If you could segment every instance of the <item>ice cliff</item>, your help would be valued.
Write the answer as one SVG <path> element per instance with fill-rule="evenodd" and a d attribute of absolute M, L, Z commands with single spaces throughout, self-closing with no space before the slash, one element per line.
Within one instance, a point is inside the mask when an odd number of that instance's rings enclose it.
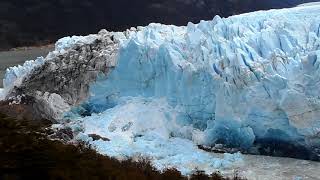
<path fill-rule="evenodd" d="M 94 112 L 100 112 L 106 109 L 117 105 L 121 97 L 165 98 L 170 106 L 176 110 L 176 117 L 170 120 L 171 124 L 176 124 L 178 128 L 172 131 L 173 135 L 191 139 L 199 144 L 213 145 L 217 142 L 247 148 L 251 146 L 255 140 L 261 140 L 269 138 L 303 144 L 307 146 L 319 146 L 320 110 L 319 88 L 320 32 L 320 11 L 319 6 L 313 6 L 309 8 L 300 8 L 280 10 L 263 11 L 222 19 L 217 16 L 211 21 L 203 21 L 198 24 L 189 23 L 187 27 L 180 27 L 152 24 L 135 34 L 129 39 L 123 43 L 119 52 L 117 66 L 108 77 L 91 86 L 91 96 L 88 103 Z"/>
<path fill-rule="evenodd" d="M 195 145 L 213 146 L 220 144 L 245 150 L 251 149 L 256 145 L 272 141 L 293 144 L 316 154 L 320 145 L 320 32 L 320 5 L 314 5 L 289 9 L 262 11 L 223 18 L 217 16 L 211 21 L 202 21 L 198 24 L 189 23 L 185 28 L 171 25 L 151 24 L 146 27 L 133 28 L 123 33 L 111 33 L 103 30 L 99 34 L 86 37 L 65 38 L 59 41 L 55 52 L 48 55 L 42 64 L 33 68 L 22 78 L 17 78 L 21 74 L 26 74 L 24 70 L 28 64 L 23 67 L 9 69 L 4 82 L 7 99 L 23 93 L 40 99 L 44 102 L 53 95 L 60 103 L 69 108 L 51 107 L 50 118 L 71 119 L 70 125 L 78 133 L 78 138 L 87 140 L 94 144 L 100 152 L 117 157 L 132 156 L 139 154 L 153 157 L 157 166 L 182 166 L 182 170 L 193 168 L 206 163 L 215 168 L 223 167 L 236 159 L 220 161 L 207 157 L 206 153 L 197 151 Z M 87 134 L 97 134 L 109 138 L 109 142 L 91 140 Z M 13 87 L 16 79 L 20 79 L 17 87 Z"/>

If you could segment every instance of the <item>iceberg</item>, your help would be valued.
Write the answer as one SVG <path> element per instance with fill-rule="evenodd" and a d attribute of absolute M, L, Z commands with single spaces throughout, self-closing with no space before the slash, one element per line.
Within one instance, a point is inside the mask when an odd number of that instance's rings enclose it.
<path fill-rule="evenodd" d="M 47 56 L 42 64 L 35 66 L 26 65 L 9 70 L 4 81 L 6 86 L 20 79 L 18 84 L 5 94 L 7 98 L 20 93 L 39 98 L 44 93 L 50 101 L 47 112 L 54 115 L 53 119 L 66 123 L 73 129 L 77 139 L 84 140 L 96 147 L 99 152 L 119 158 L 142 156 L 148 156 L 159 169 L 174 166 L 186 174 L 196 167 L 210 172 L 214 169 L 227 168 L 241 160 L 241 155 L 235 154 L 220 158 L 215 157 L 197 148 L 197 145 L 212 147 L 218 144 L 248 152 L 269 142 L 283 142 L 304 149 L 307 157 L 312 153 L 312 159 L 319 160 L 320 136 L 320 98 L 319 94 L 320 84 L 320 5 L 304 6 L 288 9 L 261 11 L 223 18 L 217 16 L 212 20 L 180 27 L 153 23 L 145 27 L 133 28 L 124 32 L 109 32 L 102 30 L 99 34 L 82 37 L 69 37 L 58 40 L 55 51 Z M 94 140 L 87 135 L 97 134 L 111 141 Z M 65 108 L 52 108 L 54 99 L 58 100 Z"/>

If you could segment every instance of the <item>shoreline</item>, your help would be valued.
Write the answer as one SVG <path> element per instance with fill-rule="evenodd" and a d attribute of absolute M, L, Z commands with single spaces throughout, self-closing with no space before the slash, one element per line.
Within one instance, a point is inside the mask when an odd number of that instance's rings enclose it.
<path fill-rule="evenodd" d="M 36 46 L 38 45 L 28 46 L 21 46 L 8 49 L 0 49 L 0 52 L 5 52 L 20 51 L 27 51 L 35 49 L 54 49 L 55 45 L 54 43 L 51 43 L 43 45 Z"/>

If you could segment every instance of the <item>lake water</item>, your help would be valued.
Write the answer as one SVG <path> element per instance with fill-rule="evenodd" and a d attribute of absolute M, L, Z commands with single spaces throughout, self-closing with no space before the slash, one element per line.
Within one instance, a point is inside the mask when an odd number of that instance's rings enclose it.
<path fill-rule="evenodd" d="M 33 60 L 41 56 L 45 57 L 49 52 L 53 50 L 53 47 L 32 47 L 34 48 L 29 48 L 26 50 L 22 50 L 6 51 L 0 52 L 0 88 L 4 87 L 3 86 L 3 85 L 2 78 L 3 80 L 5 74 L 5 70 L 9 67 L 15 66 L 23 63 L 28 60 Z"/>
<path fill-rule="evenodd" d="M 243 155 L 243 161 L 237 164 L 233 165 L 233 167 L 229 169 L 222 170 L 223 175 L 232 176 L 236 170 L 241 177 L 245 177 L 249 180 L 320 180 L 320 162 L 311 161 L 303 160 L 288 158 L 274 157 L 254 155 Z M 215 154 L 216 157 L 219 154 Z"/>

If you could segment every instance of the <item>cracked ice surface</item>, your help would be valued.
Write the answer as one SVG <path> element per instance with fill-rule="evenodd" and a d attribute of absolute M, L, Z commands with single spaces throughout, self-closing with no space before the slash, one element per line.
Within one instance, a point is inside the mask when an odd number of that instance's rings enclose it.
<path fill-rule="evenodd" d="M 151 24 L 137 32 L 130 32 L 130 38 L 121 40 L 115 69 L 105 77 L 100 77 L 90 88 L 91 98 L 80 107 L 76 108 L 75 112 L 90 111 L 91 116 L 75 118 L 73 127 L 76 132 L 80 123 L 84 131 L 77 138 L 87 140 L 98 149 L 101 153 L 120 158 L 131 156 L 148 156 L 159 169 L 172 165 L 187 174 L 196 167 L 210 172 L 216 169 L 227 168 L 240 161 L 241 157 L 237 154 L 219 158 L 198 149 L 196 145 L 212 145 L 220 143 L 245 149 L 252 147 L 254 141 L 266 139 L 278 140 L 300 145 L 310 149 L 320 146 L 320 99 L 319 95 L 320 83 L 320 5 L 289 9 L 262 11 L 235 16 L 224 19 L 217 16 L 211 21 L 202 21 L 198 24 L 189 23 L 187 27 L 180 27 L 157 24 Z M 87 134 L 97 134 L 110 139 L 110 141 L 93 141 Z M 62 49 L 70 47 L 71 40 L 66 38 L 67 45 L 59 45 Z"/>

